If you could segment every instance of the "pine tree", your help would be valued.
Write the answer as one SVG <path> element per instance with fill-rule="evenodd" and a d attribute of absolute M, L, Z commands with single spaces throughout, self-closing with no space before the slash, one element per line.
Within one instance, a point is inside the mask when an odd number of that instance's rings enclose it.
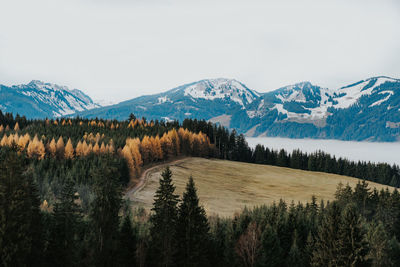
<path fill-rule="evenodd" d="M 206 266 L 207 264 L 206 260 L 208 252 L 207 251 L 210 239 L 209 234 L 209 226 L 205 211 L 203 207 L 199 206 L 199 201 L 196 188 L 192 177 L 190 177 L 186 186 L 186 190 L 183 194 L 183 198 L 178 210 L 178 218 L 176 226 L 178 249 L 177 257 L 181 266 Z"/>
<path fill-rule="evenodd" d="M 279 237 L 276 230 L 272 226 L 268 224 L 262 234 L 261 239 L 262 252 L 261 257 L 259 264 L 261 266 L 282 266 L 284 260 L 283 257 L 283 252 L 280 243 Z"/>
<path fill-rule="evenodd" d="M 341 212 L 340 208 L 336 202 L 333 202 L 327 209 L 325 213 L 322 218 L 322 222 L 320 224 L 316 238 L 315 244 L 315 248 L 313 252 L 311 263 L 312 266 L 338 266 L 339 262 L 338 260 L 339 252 L 339 226 L 341 222 Z"/>
<path fill-rule="evenodd" d="M 23 174 L 23 168 L 24 164 L 22 159 L 17 154 L 15 146 L 8 151 L 8 155 L 0 161 L 0 266 L 26 266 L 32 251 L 33 237 L 32 230 L 37 231 L 37 225 L 31 230 L 33 219 L 40 221 L 38 207 L 33 206 L 39 203 L 35 199 L 35 194 L 32 193 L 32 185 L 29 181 Z"/>
<path fill-rule="evenodd" d="M 367 251 L 367 246 L 364 239 L 364 230 L 361 224 L 361 219 L 356 206 L 353 204 L 348 204 L 344 209 L 342 213 L 341 220 L 339 227 L 338 238 L 339 236 L 338 245 L 338 252 L 335 256 L 339 262 L 343 266 L 363 266 L 365 263 L 365 258 Z"/>
<path fill-rule="evenodd" d="M 119 239 L 119 243 L 118 256 L 119 266 L 135 266 L 136 260 L 136 238 L 135 234 L 129 214 L 127 214 L 124 219 L 120 230 Z"/>
<path fill-rule="evenodd" d="M 370 225 L 366 238 L 368 242 L 369 246 L 369 251 L 367 255 L 367 259 L 371 262 L 371 266 L 378 267 L 389 266 L 393 266 L 390 257 L 390 250 L 389 239 L 384 227 L 385 226 L 381 223 Z"/>
<path fill-rule="evenodd" d="M 176 246 L 175 233 L 177 218 L 177 210 L 178 196 L 174 194 L 175 187 L 172 183 L 172 174 L 168 166 L 163 172 L 160 181 L 160 186 L 156 192 L 152 210 L 153 212 L 150 218 L 151 228 L 150 227 L 151 243 L 151 247 L 153 250 L 151 257 L 155 265 L 162 266 L 173 266 L 175 262 Z"/>
<path fill-rule="evenodd" d="M 65 183 L 60 195 L 59 202 L 55 203 L 52 218 L 53 224 L 50 231 L 50 241 L 49 239 L 47 262 L 53 266 L 73 266 L 77 264 L 78 248 L 78 233 L 81 216 L 81 212 L 80 208 L 76 203 L 78 197 L 75 193 L 74 186 L 74 182 L 69 178 Z"/>
<path fill-rule="evenodd" d="M 121 188 L 118 182 L 120 174 L 117 168 L 105 157 L 101 158 L 105 164 L 92 172 L 92 179 L 96 180 L 94 187 L 95 198 L 92 203 L 91 207 L 90 216 L 94 239 L 94 251 L 95 265 L 100 266 L 112 266 L 114 263 L 113 255 L 115 255 L 116 251 L 118 237 L 119 213 L 122 201 Z"/>
<path fill-rule="evenodd" d="M 298 238 L 297 231 L 295 230 L 293 239 L 292 246 L 291 246 L 287 260 L 287 266 L 289 266 L 293 267 L 300 266 L 298 267 L 304 266 L 303 260 L 303 256 L 299 247 L 298 246 L 297 241 L 298 243 Z"/>

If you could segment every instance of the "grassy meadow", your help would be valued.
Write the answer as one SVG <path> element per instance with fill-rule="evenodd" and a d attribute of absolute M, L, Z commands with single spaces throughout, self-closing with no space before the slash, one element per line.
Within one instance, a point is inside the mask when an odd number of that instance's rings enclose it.
<path fill-rule="evenodd" d="M 173 175 L 173 180 L 176 187 L 176 192 L 181 196 L 189 176 L 192 175 L 196 184 L 201 203 L 205 208 L 208 215 L 217 214 L 224 216 L 231 216 L 245 207 L 249 207 L 276 202 L 282 199 L 288 202 L 292 201 L 305 203 L 310 201 L 312 195 L 316 196 L 318 201 L 322 199 L 327 200 L 332 200 L 337 186 L 340 182 L 354 187 L 359 180 L 355 178 L 332 174 L 299 170 L 287 168 L 214 159 L 194 158 L 186 158 L 169 164 Z M 143 206 L 147 209 L 151 208 L 155 191 L 158 187 L 162 171 L 165 165 L 161 165 L 151 169 L 147 172 L 145 185 L 130 196 L 134 206 Z M 379 189 L 388 187 L 368 181 L 370 187 Z"/>

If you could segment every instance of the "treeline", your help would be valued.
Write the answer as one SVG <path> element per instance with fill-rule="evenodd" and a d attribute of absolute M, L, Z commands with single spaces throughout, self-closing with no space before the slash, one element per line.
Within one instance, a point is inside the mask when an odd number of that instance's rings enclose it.
<path fill-rule="evenodd" d="M 326 153 L 319 151 L 312 153 L 306 153 L 296 150 L 290 153 L 284 150 L 272 150 L 261 145 L 257 145 L 254 149 L 249 147 L 243 135 L 239 134 L 234 130 L 230 131 L 223 127 L 203 120 L 186 119 L 180 124 L 176 121 L 169 122 L 159 121 L 148 121 L 144 118 L 140 119 L 131 114 L 129 119 L 125 121 L 95 119 L 91 120 L 79 118 L 72 119 L 40 120 L 27 120 L 23 117 L 13 118 L 11 114 L 0 114 L 0 132 L 3 136 L 0 143 L 9 143 L 16 138 L 14 134 L 19 133 L 19 140 L 27 140 L 27 133 L 32 140 L 36 135 L 39 142 L 32 151 L 39 150 L 39 155 L 43 155 L 43 146 L 46 151 L 52 142 L 53 147 L 61 141 L 65 144 L 70 143 L 75 150 L 75 155 L 88 155 L 94 151 L 94 154 L 114 151 L 128 160 L 132 175 L 139 175 L 142 161 L 144 165 L 157 161 L 166 159 L 177 153 L 171 151 L 171 141 L 175 142 L 172 146 L 177 148 L 177 144 L 170 131 L 180 132 L 180 139 L 187 133 L 182 133 L 183 130 L 189 130 L 191 136 L 181 143 L 179 148 L 181 153 L 185 155 L 204 156 L 237 161 L 286 167 L 312 171 L 317 171 L 345 175 L 396 187 L 400 187 L 400 169 L 398 165 L 391 165 L 384 163 L 375 163 L 360 161 L 356 162 L 341 158 L 337 158 Z M 139 149 L 142 159 L 138 158 L 133 143 L 138 142 L 133 140 L 139 140 L 144 143 L 143 148 L 147 147 L 144 152 Z M 149 141 L 159 147 L 160 145 L 164 153 L 149 153 Z M 160 148 L 152 148 L 156 151 Z M 207 135 L 208 140 L 204 141 Z M 209 142 L 208 146 L 204 145 Z"/>
<path fill-rule="evenodd" d="M 199 120 L 185 119 L 182 126 L 187 129 L 194 132 L 202 132 L 207 134 L 215 149 L 213 156 L 217 158 L 259 164 L 264 164 L 305 170 L 331 173 L 349 176 L 396 187 L 400 187 L 400 169 L 398 165 L 390 165 L 386 163 L 374 163 L 362 161 L 355 162 L 342 158 L 337 158 L 321 151 L 310 153 L 306 153 L 299 150 L 295 150 L 291 153 L 284 150 L 274 150 L 259 144 L 254 149 L 250 148 L 242 134 L 237 134 L 235 130 L 229 131 L 225 128 L 205 121 Z"/>
<path fill-rule="evenodd" d="M 343 185 L 338 186 L 335 201 L 317 204 L 314 197 L 308 204 L 288 204 L 282 201 L 272 205 L 245 210 L 231 218 L 207 217 L 203 207 L 199 203 L 194 180 L 190 177 L 181 199 L 176 193 L 172 178 L 172 174 L 168 168 L 163 172 L 150 215 L 143 210 L 137 210 L 133 215 L 123 201 L 118 168 L 113 164 L 102 165 L 92 173 L 97 179 L 93 186 L 94 198 L 90 205 L 88 215 L 84 215 L 80 195 L 76 193 L 76 185 L 72 179 L 68 179 L 62 188 L 60 195 L 52 210 L 40 209 L 40 203 L 35 183 L 29 173 L 26 159 L 15 150 L 0 153 L 0 256 L 1 266 L 230 266 L 400 266 L 400 244 L 397 238 L 400 234 L 400 195 L 397 190 L 370 190 L 366 182 L 358 183 L 354 189 Z"/>
<path fill-rule="evenodd" d="M 94 195 L 92 188 L 97 179 L 92 173 L 102 165 L 108 165 L 112 160 L 120 173 L 120 184 L 126 186 L 129 181 L 135 182 L 135 178 L 139 176 L 143 167 L 150 164 L 171 159 L 180 155 L 208 157 L 213 155 L 213 148 L 207 136 L 201 132 L 195 133 L 182 128 L 178 123 L 169 123 L 154 121 L 148 122 L 144 119 L 137 119 L 132 115 L 129 121 L 86 120 L 82 119 L 36 120 L 25 121 L 21 124 L 9 115 L 6 126 L 0 125 L 0 151 L 6 151 L 15 146 L 19 154 L 26 157 L 34 181 L 38 186 L 41 202 L 45 201 L 51 209 L 54 203 L 60 196 L 61 190 L 68 179 L 73 179 L 82 202 L 83 211 L 87 212 Z"/>

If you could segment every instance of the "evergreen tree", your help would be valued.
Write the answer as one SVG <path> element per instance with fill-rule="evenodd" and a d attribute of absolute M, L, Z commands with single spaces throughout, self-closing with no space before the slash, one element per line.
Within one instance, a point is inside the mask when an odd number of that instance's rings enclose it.
<path fill-rule="evenodd" d="M 370 261 L 371 265 L 375 267 L 392 266 L 392 263 L 389 255 L 390 253 L 390 248 L 388 236 L 386 232 L 382 223 L 374 224 L 370 225 L 366 238 L 368 242 L 369 246 L 369 251 L 366 258 Z"/>
<path fill-rule="evenodd" d="M 176 234 L 175 233 L 177 218 L 178 216 L 177 211 L 178 195 L 174 195 L 175 187 L 172 183 L 172 174 L 168 166 L 163 172 L 160 181 L 160 186 L 156 192 L 152 210 L 153 212 L 150 218 L 151 227 L 150 230 L 152 251 L 150 260 L 154 262 L 154 265 L 163 266 L 173 266 L 175 263 L 175 257 L 177 246 L 175 238 Z"/>
<path fill-rule="evenodd" d="M 192 177 L 190 177 L 186 186 L 186 190 L 183 194 L 183 198 L 178 210 L 178 219 L 176 224 L 177 228 L 176 232 L 177 236 L 178 251 L 177 256 L 181 266 L 206 266 L 207 258 L 207 249 L 209 245 L 209 226 L 205 211 L 203 207 L 199 206 L 199 201 L 196 188 Z"/>
<path fill-rule="evenodd" d="M 93 233 L 94 243 L 94 254 L 96 266 L 113 266 L 115 263 L 116 245 L 118 238 L 119 212 L 122 202 L 121 189 L 118 182 L 120 174 L 117 168 L 110 163 L 106 165 L 94 170 L 92 174 L 93 179 L 97 180 L 94 186 L 95 199 L 92 204 L 90 215 Z M 104 158 L 105 162 L 108 161 Z"/>
<path fill-rule="evenodd" d="M 41 240 L 33 240 L 40 237 L 40 215 L 38 207 L 33 206 L 38 204 L 36 196 L 32 190 L 32 185 L 27 178 L 23 176 L 24 167 L 24 163 L 21 157 L 17 155 L 16 145 L 7 151 L 7 155 L 0 160 L 0 254 L 0 266 L 26 266 L 33 250 L 31 245 L 40 243 Z M 41 258 L 37 258 L 39 263 Z M 39 253 L 35 253 L 40 255 L 40 250 Z"/>
<path fill-rule="evenodd" d="M 289 266 L 293 267 L 300 266 L 298 267 L 304 266 L 303 261 L 303 256 L 297 243 L 298 242 L 298 238 L 297 233 L 295 230 L 294 234 L 292 246 L 291 246 L 287 260 L 287 266 Z"/>
<path fill-rule="evenodd" d="M 339 251 L 338 250 L 339 226 L 341 222 L 341 212 L 340 208 L 336 202 L 334 202 L 327 207 L 326 214 L 323 215 L 322 221 L 318 229 L 318 232 L 316 237 L 315 248 L 313 252 L 311 263 L 312 266 L 338 266 L 339 263 L 338 260 Z"/>
<path fill-rule="evenodd" d="M 119 257 L 118 255 L 119 266 L 136 266 L 136 237 L 129 214 L 127 214 L 124 219 L 120 230 L 119 241 L 119 250 L 118 248 Z"/>
<path fill-rule="evenodd" d="M 270 266 L 272 267 L 277 266 L 281 266 L 284 262 L 283 256 L 283 252 L 281 247 L 279 237 L 276 230 L 272 226 L 268 224 L 262 234 L 261 239 L 262 253 L 261 258 L 259 264 L 261 266 Z"/>
<path fill-rule="evenodd" d="M 78 234 L 81 217 L 81 212 L 80 208 L 76 203 L 78 197 L 75 193 L 74 186 L 74 182 L 68 178 L 61 192 L 60 200 L 54 205 L 54 210 L 52 216 L 53 225 L 52 225 L 50 233 L 50 240 L 49 240 L 47 261 L 50 266 L 73 266 L 78 264 L 78 255 L 79 251 L 78 246 Z"/>
<path fill-rule="evenodd" d="M 354 204 L 348 204 L 344 209 L 342 213 L 341 220 L 339 227 L 338 238 L 339 236 L 338 245 L 339 252 L 338 250 L 336 257 L 338 259 L 341 266 L 364 266 L 365 262 L 365 258 L 367 251 L 367 247 L 364 238 L 364 231 L 363 227 L 361 223 L 361 219 L 356 207 Z"/>

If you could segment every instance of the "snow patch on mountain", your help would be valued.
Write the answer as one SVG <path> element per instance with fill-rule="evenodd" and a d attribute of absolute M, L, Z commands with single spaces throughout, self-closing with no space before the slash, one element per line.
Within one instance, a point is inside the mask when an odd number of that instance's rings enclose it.
<path fill-rule="evenodd" d="M 195 99 L 199 98 L 209 100 L 222 99 L 231 100 L 237 103 L 243 107 L 247 104 L 252 103 L 255 99 L 259 97 L 259 94 L 249 89 L 239 82 L 233 79 L 218 78 L 220 79 L 215 79 L 203 80 L 187 87 L 184 92 L 184 96 L 190 96 Z"/>
<path fill-rule="evenodd" d="M 382 104 L 382 103 L 387 101 L 394 93 L 393 91 L 383 91 L 378 93 L 379 94 L 387 94 L 387 96 L 382 99 L 375 102 L 368 107 L 371 107 L 378 106 Z"/>

